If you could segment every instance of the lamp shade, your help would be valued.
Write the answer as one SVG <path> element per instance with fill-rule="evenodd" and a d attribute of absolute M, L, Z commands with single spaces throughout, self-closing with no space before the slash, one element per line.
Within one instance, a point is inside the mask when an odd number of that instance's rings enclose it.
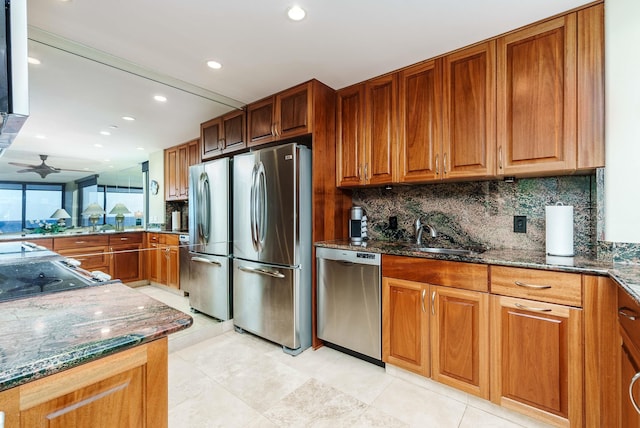
<path fill-rule="evenodd" d="M 110 214 L 115 214 L 119 215 L 124 214 L 129 214 L 130 210 L 122 203 L 116 203 L 115 205 L 109 213 Z"/>
<path fill-rule="evenodd" d="M 81 213 L 84 215 L 90 215 L 88 216 L 97 215 L 101 215 L 106 214 L 104 210 L 100 205 L 96 203 L 92 203 Z"/>
<path fill-rule="evenodd" d="M 67 211 L 65 209 L 61 208 L 59 209 L 57 209 L 50 217 L 50 218 L 55 219 L 64 219 L 71 218 L 71 217 Z"/>

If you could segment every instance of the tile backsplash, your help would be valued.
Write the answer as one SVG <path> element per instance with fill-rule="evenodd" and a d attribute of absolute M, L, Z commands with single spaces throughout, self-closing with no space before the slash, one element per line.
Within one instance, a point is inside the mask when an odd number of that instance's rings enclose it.
<path fill-rule="evenodd" d="M 352 196 L 353 204 L 364 208 L 368 218 L 368 234 L 371 239 L 386 239 L 397 240 L 414 238 L 414 222 L 419 217 L 425 222 L 434 226 L 442 239 L 464 245 L 481 245 L 488 248 L 545 250 L 545 206 L 560 202 L 574 207 L 574 247 L 576 254 L 595 255 L 597 248 L 596 242 L 598 226 L 596 180 L 596 174 L 590 175 L 519 179 L 512 183 L 501 181 L 485 181 L 405 186 L 395 186 L 390 189 L 378 188 L 354 189 Z M 527 217 L 526 233 L 514 233 L 514 219 L 515 215 Z M 395 231 L 389 228 L 389 216 L 397 216 L 398 227 Z M 430 238 L 425 234 L 424 239 L 427 244 Z"/>

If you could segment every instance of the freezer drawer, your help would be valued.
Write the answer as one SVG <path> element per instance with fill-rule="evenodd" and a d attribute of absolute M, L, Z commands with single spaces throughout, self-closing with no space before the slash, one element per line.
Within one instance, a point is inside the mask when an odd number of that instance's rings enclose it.
<path fill-rule="evenodd" d="M 230 286 L 230 259 L 225 256 L 219 256 L 207 255 L 190 252 L 190 262 L 189 303 L 192 308 L 211 316 L 223 320 L 227 320 L 231 318 Z"/>
<path fill-rule="evenodd" d="M 233 264 L 233 279 L 234 283 L 233 300 L 234 322 L 235 326 L 284 346 L 286 351 L 295 354 L 309 347 L 311 343 L 311 322 L 310 281 L 306 281 L 302 277 L 300 269 L 277 266 L 234 259 Z"/>
<path fill-rule="evenodd" d="M 318 248 L 316 253 L 317 261 L 317 284 L 318 290 L 317 335 L 320 339 L 381 361 L 381 299 L 380 254 L 375 254 Z"/>

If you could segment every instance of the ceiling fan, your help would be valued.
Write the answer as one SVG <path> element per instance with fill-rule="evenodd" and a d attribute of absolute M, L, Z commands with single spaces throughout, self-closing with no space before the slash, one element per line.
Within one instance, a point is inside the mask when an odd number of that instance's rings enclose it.
<path fill-rule="evenodd" d="M 25 163 L 7 162 L 12 165 L 27 168 L 17 171 L 19 173 L 34 172 L 41 176 L 42 179 L 45 179 L 48 174 L 54 173 L 58 173 L 62 171 L 75 172 L 91 172 L 86 170 L 66 169 L 53 167 L 44 163 L 49 156 L 40 154 L 39 156 L 43 163 L 37 165 L 23 164 Z"/>

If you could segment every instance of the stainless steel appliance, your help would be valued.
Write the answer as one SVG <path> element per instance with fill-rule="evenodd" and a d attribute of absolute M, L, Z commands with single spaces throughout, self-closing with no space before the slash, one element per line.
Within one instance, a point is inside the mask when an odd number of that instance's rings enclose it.
<path fill-rule="evenodd" d="M 179 271 L 180 277 L 180 289 L 184 292 L 188 294 L 190 291 L 191 282 L 190 281 L 190 262 L 191 256 L 189 252 L 190 250 L 190 240 L 188 234 L 179 234 L 179 263 L 180 267 Z"/>
<path fill-rule="evenodd" d="M 381 356 L 381 254 L 320 247 L 316 250 L 317 274 L 317 336 L 331 345 L 337 345 L 338 349 L 352 353 L 356 356 L 382 366 Z"/>
<path fill-rule="evenodd" d="M 233 237 L 233 301 L 234 323 L 237 329 L 245 330 L 282 345 L 285 352 L 296 355 L 311 345 L 311 251 L 311 154 L 308 148 L 294 143 L 234 156 L 233 164 L 233 216 L 234 220 Z"/>
<path fill-rule="evenodd" d="M 230 213 L 230 168 L 231 162 L 228 157 L 209 162 L 191 166 L 189 170 L 190 185 L 189 200 L 189 234 L 190 246 L 189 273 L 188 280 L 184 283 L 189 292 L 189 304 L 194 309 L 221 320 L 231 319 L 231 287 L 230 266 L 231 262 L 230 245 L 231 222 Z"/>
<path fill-rule="evenodd" d="M 350 211 L 349 228 L 349 238 L 352 243 L 361 243 L 365 236 L 363 236 L 363 222 L 365 218 L 364 211 L 362 207 L 358 206 L 353 206 Z"/>

